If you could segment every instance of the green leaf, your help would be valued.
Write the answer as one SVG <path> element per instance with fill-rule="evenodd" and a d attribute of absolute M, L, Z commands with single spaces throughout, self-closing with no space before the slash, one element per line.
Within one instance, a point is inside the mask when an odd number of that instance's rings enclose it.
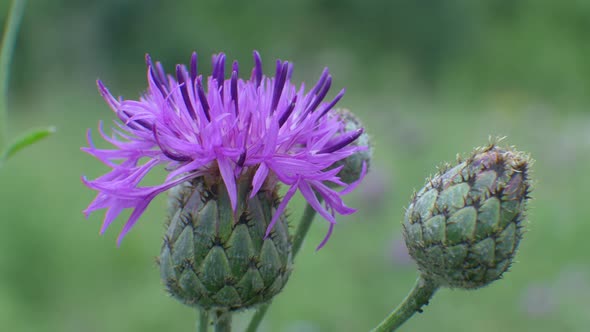
<path fill-rule="evenodd" d="M 4 162 L 21 150 L 39 141 L 48 136 L 56 131 L 55 127 L 51 126 L 51 127 L 33 130 L 21 136 L 8 146 L 6 150 L 2 153 L 2 157 L 0 159 L 0 163 Z"/>

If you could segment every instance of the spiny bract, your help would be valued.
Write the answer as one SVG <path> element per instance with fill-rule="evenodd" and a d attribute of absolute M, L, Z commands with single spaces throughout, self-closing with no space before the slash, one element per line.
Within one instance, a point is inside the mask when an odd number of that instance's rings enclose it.
<path fill-rule="evenodd" d="M 403 224 L 404 237 L 410 253 L 416 262 L 423 276 L 432 280 L 440 286 L 455 288 L 478 288 L 500 278 L 509 267 L 512 261 L 523 233 L 523 223 L 525 219 L 525 211 L 530 190 L 529 167 L 531 161 L 528 156 L 509 148 L 502 148 L 492 144 L 485 148 L 476 150 L 470 158 L 449 169 L 441 169 L 413 198 L 407 210 Z"/>

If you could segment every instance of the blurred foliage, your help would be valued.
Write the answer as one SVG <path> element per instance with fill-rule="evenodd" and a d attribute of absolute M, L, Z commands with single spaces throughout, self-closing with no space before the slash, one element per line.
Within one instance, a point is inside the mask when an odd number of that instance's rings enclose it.
<path fill-rule="evenodd" d="M 241 60 L 247 59 L 252 49 L 259 49 L 266 59 L 281 56 L 304 64 L 317 63 L 316 57 L 333 52 L 338 53 L 347 70 L 347 78 L 360 77 L 360 83 L 371 90 L 382 81 L 396 81 L 411 91 L 417 88 L 438 95 L 466 98 L 480 98 L 492 94 L 517 94 L 525 98 L 539 98 L 552 102 L 561 102 L 582 97 L 587 99 L 588 83 L 590 79 L 590 46 L 587 42 L 587 32 L 590 28 L 590 6 L 587 1 L 523 0 L 519 1 L 417 0 L 322 0 L 280 1 L 262 0 L 250 2 L 223 1 L 206 1 L 109 0 L 99 1 L 56 0 L 30 4 L 20 41 L 16 70 L 22 73 L 15 78 L 19 91 L 30 88 L 31 76 L 38 82 L 108 75 L 114 81 L 136 86 L 139 81 L 134 73 L 141 69 L 143 53 L 150 52 L 170 66 L 185 61 L 191 50 L 197 50 L 204 55 L 222 50 Z M 8 7 L 0 4 L 0 14 Z"/>
<path fill-rule="evenodd" d="M 193 50 L 199 51 L 202 72 L 209 73 L 208 56 L 222 50 L 249 68 L 253 48 L 261 52 L 268 73 L 277 57 L 295 61 L 295 81 L 313 81 L 327 65 L 334 75 L 334 91 L 346 86 L 348 92 L 340 104 L 353 110 L 363 119 L 375 142 L 375 162 L 366 182 L 347 201 L 360 212 L 340 220 L 330 243 L 317 254 L 313 250 L 325 233 L 327 223 L 317 218 L 297 262 L 291 280 L 272 306 L 263 327 L 267 331 L 366 331 L 380 321 L 404 296 L 415 280 L 416 269 L 404 254 L 399 223 L 413 188 L 419 188 L 438 163 L 452 160 L 456 154 L 487 143 L 488 135 L 508 135 L 507 142 L 533 154 L 537 181 L 530 217 L 531 223 L 512 271 L 501 281 L 476 292 L 442 290 L 428 307 L 406 325 L 405 331 L 461 330 L 494 331 L 585 331 L 589 323 L 590 270 L 589 213 L 585 206 L 590 185 L 590 116 L 588 108 L 590 1 L 520 0 L 473 1 L 395 0 L 207 1 L 105 0 L 99 1 L 57 0 L 29 2 L 18 43 L 11 84 L 11 135 L 49 122 L 59 128 L 57 135 L 16 156 L 0 173 L 0 322 L 6 331 L 191 331 L 197 315 L 164 294 L 153 258 L 159 253 L 166 197 L 158 197 L 119 249 L 114 241 L 125 216 L 118 219 L 104 237 L 97 235 L 102 217 L 99 212 L 85 221 L 81 212 L 95 195 L 81 184 L 79 176 L 98 177 L 106 168 L 78 150 L 85 145 L 85 128 L 95 127 L 99 119 L 115 118 L 96 92 L 95 79 L 102 78 L 113 93 L 135 98 L 145 87 L 144 53 L 149 52 L 171 69 L 174 63 L 186 62 Z M 301 213 L 301 199 L 291 207 L 294 219 Z M 9 2 L 1 1 L 0 20 L 4 20 Z M 238 325 L 247 322 L 248 312 L 238 316 Z"/>

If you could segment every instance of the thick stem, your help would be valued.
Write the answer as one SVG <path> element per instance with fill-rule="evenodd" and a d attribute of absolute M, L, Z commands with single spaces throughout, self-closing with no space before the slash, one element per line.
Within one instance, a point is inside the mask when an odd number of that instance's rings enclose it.
<path fill-rule="evenodd" d="M 215 318 L 215 327 L 214 331 L 217 332 L 231 332 L 231 328 L 232 314 L 228 311 L 222 311 L 220 310 L 215 313 L 216 317 Z"/>
<path fill-rule="evenodd" d="M 13 0 L 5 27 L 0 49 L 0 151 L 4 148 L 6 132 L 7 94 L 10 67 L 18 30 L 24 11 L 26 0 Z"/>
<path fill-rule="evenodd" d="M 292 250 L 292 254 L 293 260 L 299 251 L 308 232 L 310 228 L 312 222 L 316 214 L 316 210 L 308 204 L 307 204 L 303 214 L 297 228 L 296 233 L 293 240 Z M 245 332 L 256 332 L 266 313 L 271 303 L 267 303 L 260 306 L 256 313 L 252 318 Z M 320 195 L 318 199 L 321 203 L 322 197 Z"/>
<path fill-rule="evenodd" d="M 387 332 L 394 331 L 410 318 L 417 312 L 422 312 L 422 307 L 428 304 L 430 300 L 438 288 L 438 286 L 433 282 L 420 276 L 417 280 L 416 283 L 411 291 L 399 306 L 388 315 L 377 327 L 372 330 L 372 332 Z"/>
<path fill-rule="evenodd" d="M 198 332 L 206 332 L 208 331 L 209 319 L 207 310 L 201 309 L 199 309 Z"/>

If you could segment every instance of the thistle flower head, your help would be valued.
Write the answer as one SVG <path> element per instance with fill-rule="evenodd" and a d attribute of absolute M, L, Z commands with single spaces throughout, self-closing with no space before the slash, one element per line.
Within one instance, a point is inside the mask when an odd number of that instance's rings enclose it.
<path fill-rule="evenodd" d="M 88 187 L 98 192 L 96 198 L 85 211 L 86 216 L 95 210 L 107 209 L 101 230 L 101 234 L 125 208 L 133 210 L 118 238 L 119 243 L 133 226 L 155 196 L 184 182 L 200 177 L 222 181 L 228 194 L 231 208 L 235 213 L 238 207 L 237 184 L 246 173 L 251 180 L 250 197 L 254 197 L 264 186 L 275 187 L 282 182 L 288 188 L 266 230 L 268 236 L 297 190 L 316 211 L 330 223 L 328 234 L 320 246 L 324 245 L 334 227 L 336 214 L 352 214 L 355 210 L 344 205 L 342 196 L 352 190 L 363 177 L 366 169 L 365 164 L 358 180 L 349 184 L 342 181 L 337 174 L 343 167 L 330 168 L 337 162 L 367 148 L 352 144 L 363 132 L 362 127 L 352 131 L 345 130 L 345 124 L 331 110 L 344 94 L 342 90 L 331 101 L 324 101 L 332 83 L 332 79 L 326 68 L 315 85 L 308 92 L 303 84 L 298 88 L 291 83 L 293 64 L 277 60 L 275 77 L 263 76 L 260 55 L 254 51 L 254 67 L 248 80 L 241 79 L 238 63 L 233 61 L 229 78 L 225 76 L 225 55 L 221 53 L 212 57 L 213 71 L 206 79 L 198 73 L 197 54 L 193 54 L 189 66 L 177 65 L 174 75 L 167 75 L 159 62 L 155 63 L 146 55 L 148 88 L 144 95 L 137 100 L 114 98 L 102 82 L 98 81 L 99 91 L 120 120 L 109 137 L 99 125 L 100 135 L 115 148 L 102 150 L 93 144 L 89 130 L 88 137 L 89 147 L 82 149 L 112 168 L 108 173 L 94 180 L 82 179 Z M 169 172 L 163 183 L 155 186 L 143 186 L 142 179 L 158 165 L 164 165 Z M 336 190 L 330 184 L 338 184 L 342 189 Z M 324 204 L 320 203 L 318 196 L 323 198 Z"/>

